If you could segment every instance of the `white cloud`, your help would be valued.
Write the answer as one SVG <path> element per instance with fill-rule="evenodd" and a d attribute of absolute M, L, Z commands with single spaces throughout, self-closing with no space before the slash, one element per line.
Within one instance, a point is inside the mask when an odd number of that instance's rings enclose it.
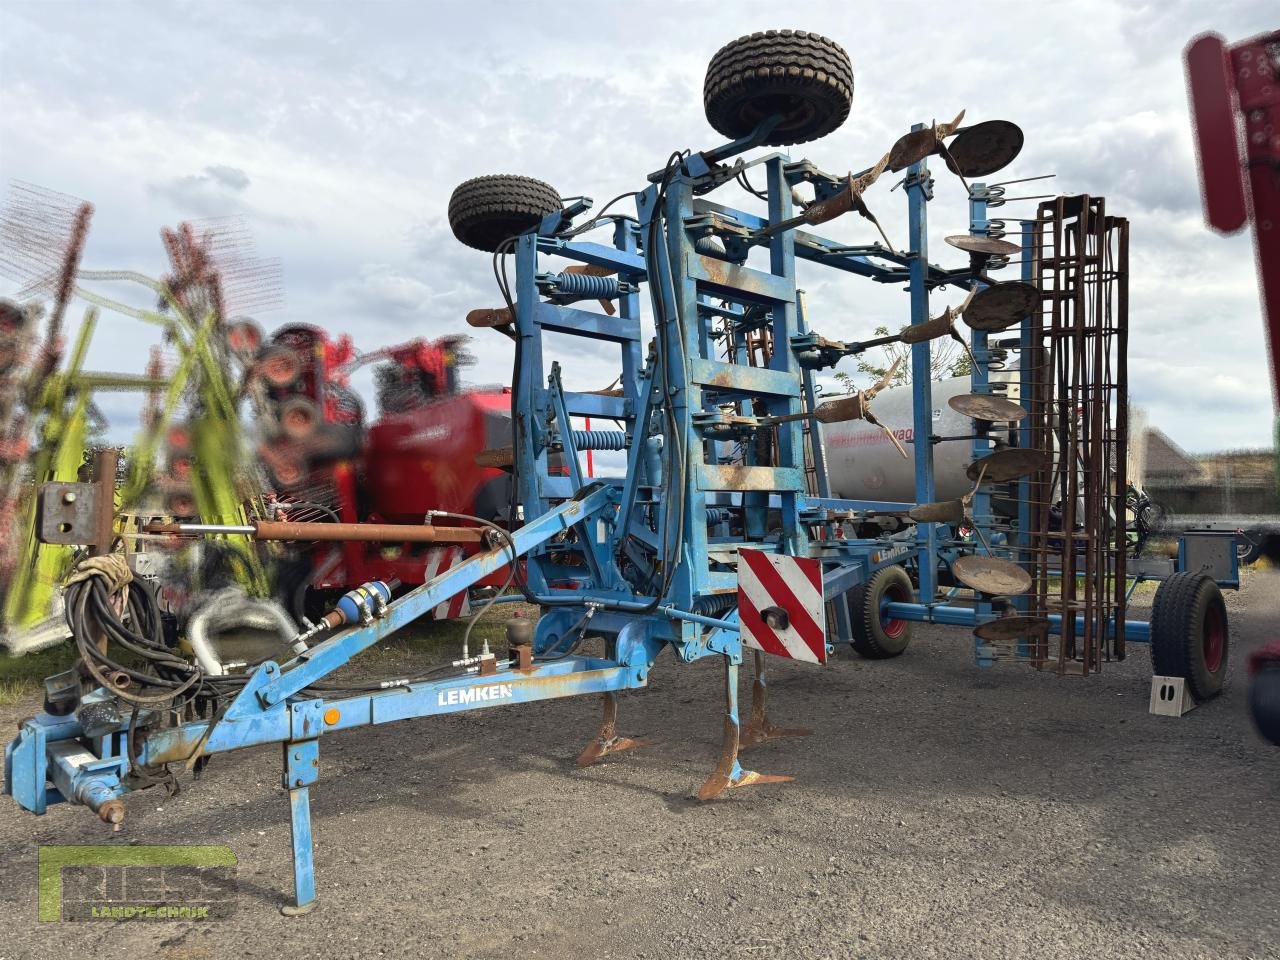
<path fill-rule="evenodd" d="M 1007 116 L 1024 127 L 1028 144 L 1008 177 L 1059 172 L 1050 189 L 1107 196 L 1110 210 L 1133 220 L 1133 377 L 1135 401 L 1150 405 L 1153 421 L 1190 450 L 1218 445 L 1224 414 L 1205 395 L 1230 397 L 1232 442 L 1266 444 L 1271 428 L 1261 326 L 1247 241 L 1215 237 L 1200 225 L 1180 62 L 1181 47 L 1197 31 L 1212 27 L 1235 40 L 1274 26 L 1271 3 L 971 4 L 958 24 L 949 5 L 816 3 L 786 8 L 760 1 L 723 6 L 562 3 L 553 19 L 535 4 L 107 4 L 5 5 L 0 12 L 3 106 L 0 112 L 0 177 L 31 181 L 93 200 L 98 207 L 86 263 L 163 272 L 157 229 L 185 216 L 243 215 L 256 231 L 259 254 L 285 261 L 286 308 L 260 319 L 266 327 L 301 319 L 353 334 L 361 348 L 458 331 L 468 308 L 498 305 L 488 257 L 453 242 L 444 215 L 452 186 L 482 172 L 524 173 L 601 200 L 637 187 L 672 149 L 714 145 L 699 104 L 703 71 L 713 51 L 737 35 L 776 26 L 815 27 L 849 48 L 857 76 L 854 110 L 847 125 L 824 141 L 792 150 L 835 172 L 866 165 L 913 121 L 948 116 L 965 106 L 973 120 Z M 803 269 L 814 328 L 848 339 L 906 321 L 901 291 Z M 104 317 L 91 361 L 95 367 L 137 369 L 146 361 L 135 322 Z M 968 219 L 959 185 L 941 178 L 929 222 L 934 260 L 952 262 L 942 236 L 963 230 Z M 485 331 L 478 335 L 473 381 L 493 382 L 509 378 L 510 343 Z M 584 388 L 604 386 L 616 373 L 611 350 L 563 357 Z M 884 181 L 869 198 L 895 242 L 905 238 L 905 203 Z M 857 219 L 830 225 L 837 239 L 871 240 L 874 228 Z M 1032 209 L 1024 202 L 1000 210 L 1010 221 Z"/>

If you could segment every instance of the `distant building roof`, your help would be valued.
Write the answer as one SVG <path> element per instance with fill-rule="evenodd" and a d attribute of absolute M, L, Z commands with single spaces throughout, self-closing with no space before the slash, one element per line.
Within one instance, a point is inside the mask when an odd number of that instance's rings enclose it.
<path fill-rule="evenodd" d="M 1202 465 L 1198 460 L 1187 453 L 1157 428 L 1148 428 L 1145 437 L 1145 469 L 1147 477 L 1167 479 L 1171 478 L 1184 479 L 1193 479 L 1202 476 L 1204 472 Z"/>

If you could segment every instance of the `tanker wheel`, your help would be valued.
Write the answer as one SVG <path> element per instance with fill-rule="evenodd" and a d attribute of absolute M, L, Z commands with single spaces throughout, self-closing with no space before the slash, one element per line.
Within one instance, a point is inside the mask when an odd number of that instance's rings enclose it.
<path fill-rule="evenodd" d="M 1222 691 L 1228 670 L 1230 641 L 1226 609 L 1220 589 L 1213 579 L 1201 573 L 1183 572 L 1174 575 L 1161 583 L 1154 598 L 1150 626 L 1152 663 L 1155 675 L 1184 677 L 1193 696 L 1201 701 L 1213 698 Z"/>
<path fill-rule="evenodd" d="M 841 46 L 826 37 L 804 31 L 772 30 L 744 36 L 724 46 L 711 59 L 704 82 L 704 110 L 713 129 L 734 140 L 749 135 L 761 121 L 777 113 L 783 119 L 762 142 L 776 147 L 816 140 L 838 129 L 850 113 L 855 82 L 849 56 Z"/>
<path fill-rule="evenodd" d="M 548 215 L 559 212 L 563 206 L 559 193 L 550 185 L 532 178 L 509 175 L 487 175 L 468 180 L 455 188 L 448 204 L 448 220 L 454 236 L 465 245 L 487 252 L 495 252 L 504 241 L 534 228 Z"/>
<path fill-rule="evenodd" d="M 913 598 L 913 587 L 909 576 L 901 566 L 889 566 L 876 571 L 868 581 L 850 590 L 847 601 L 852 633 L 851 647 L 866 659 L 886 659 L 902 655 L 911 641 L 912 625 L 910 621 L 884 617 L 881 608 L 884 602 L 911 602 Z"/>

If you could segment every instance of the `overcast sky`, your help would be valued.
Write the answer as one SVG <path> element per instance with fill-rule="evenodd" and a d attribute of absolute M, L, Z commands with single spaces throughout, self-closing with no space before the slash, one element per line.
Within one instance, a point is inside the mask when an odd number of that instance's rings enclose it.
<path fill-rule="evenodd" d="M 1192 452 L 1270 444 L 1272 415 L 1252 252 L 1247 236 L 1221 238 L 1202 227 L 1179 54 L 1193 34 L 1212 28 L 1233 41 L 1278 26 L 1274 0 L 1202 3 L 678 3 L 334 3 L 237 5 L 229 3 L 15 2 L 0 2 L 0 179 L 27 181 L 90 200 L 97 206 L 84 266 L 163 272 L 158 228 L 189 218 L 242 215 L 253 228 L 259 254 L 284 261 L 284 306 L 257 318 L 269 329 L 294 320 L 352 333 L 360 349 L 463 329 L 466 310 L 499 304 L 488 257 L 454 242 L 445 218 L 448 195 L 459 181 L 484 173 L 520 173 L 548 180 L 565 196 L 586 194 L 600 201 L 640 186 L 674 148 L 704 149 L 721 141 L 702 116 L 701 87 L 707 60 L 725 41 L 759 29 L 792 27 L 825 33 L 849 50 L 857 79 L 853 110 L 842 129 L 820 142 L 790 149 L 834 173 L 868 166 L 913 122 L 950 118 L 963 106 L 970 121 L 1004 117 L 1024 128 L 1027 147 L 999 179 L 1056 172 L 1055 192 L 1104 195 L 1109 211 L 1132 220 L 1130 372 L 1133 401 L 1148 409 L 1150 421 Z M 815 329 L 849 340 L 907 322 L 905 295 L 852 277 L 801 270 Z M 155 332 L 126 318 L 106 316 L 94 344 L 93 367 L 140 370 Z M 937 164 L 938 190 L 929 211 L 934 261 L 961 261 L 940 237 L 968 229 L 963 188 Z M 616 375 L 616 360 L 603 348 L 567 356 L 570 388 L 604 388 Z M 510 342 L 480 330 L 472 382 L 509 380 Z M 906 243 L 906 202 L 887 176 L 868 196 L 892 240 Z M 137 402 L 120 394 L 102 403 L 119 429 L 135 426 Z M 873 240 L 866 221 L 845 218 L 823 232 L 852 242 Z M 1009 220 L 1033 213 L 1034 202 L 999 210 Z"/>

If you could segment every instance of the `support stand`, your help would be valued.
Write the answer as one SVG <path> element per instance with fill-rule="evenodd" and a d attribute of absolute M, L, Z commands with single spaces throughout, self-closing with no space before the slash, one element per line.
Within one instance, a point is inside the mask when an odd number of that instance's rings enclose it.
<path fill-rule="evenodd" d="M 287 742 L 284 745 L 284 785 L 289 792 L 295 891 L 295 903 L 282 906 L 281 913 L 286 916 L 300 916 L 310 913 L 317 905 L 315 889 L 312 834 L 309 804 L 309 786 L 318 779 L 318 760 L 319 746 L 317 740 Z"/>

